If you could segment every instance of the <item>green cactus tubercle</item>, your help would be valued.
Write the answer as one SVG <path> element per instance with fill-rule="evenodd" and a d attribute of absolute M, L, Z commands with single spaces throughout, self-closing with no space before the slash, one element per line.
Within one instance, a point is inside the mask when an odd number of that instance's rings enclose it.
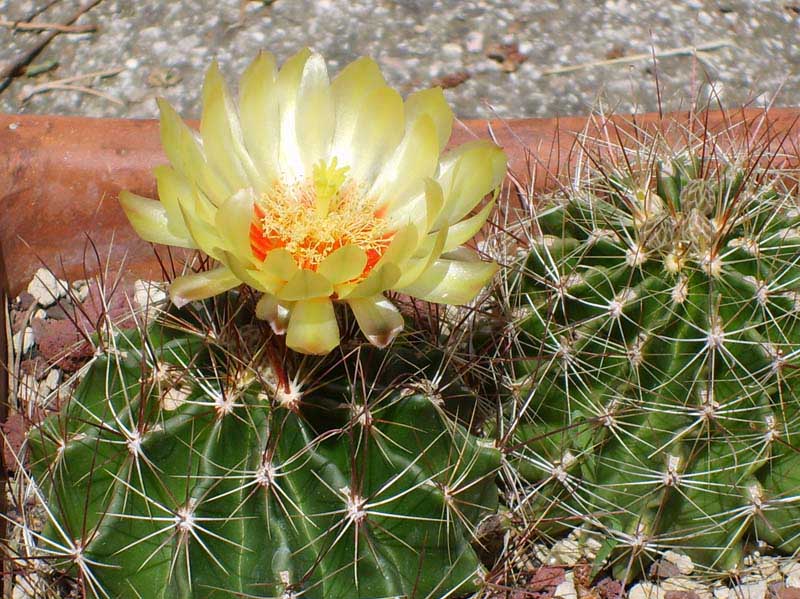
<path fill-rule="evenodd" d="M 365 389 L 342 374 L 346 359 L 314 376 L 322 382 L 300 396 L 294 387 L 276 382 L 269 366 L 254 367 L 221 352 L 212 338 L 158 325 L 141 337 L 137 331 L 115 334 L 116 348 L 97 355 L 68 406 L 30 433 L 32 475 L 44 493 L 52 517 L 37 544 L 82 582 L 91 597 L 306 597 L 310 598 L 437 597 L 474 588 L 482 571 L 470 538 L 475 523 L 496 508 L 498 491 L 492 479 L 499 460 L 497 452 L 476 439 L 425 393 L 410 391 L 396 372 L 388 385 L 374 379 Z"/>
<path fill-rule="evenodd" d="M 800 502 L 797 495 L 800 472 L 800 373 L 796 370 L 800 333 L 800 238 L 797 205 L 776 176 L 732 164 L 712 166 L 710 161 L 684 157 L 648 167 L 641 178 L 610 172 L 584 190 L 539 206 L 533 225 L 535 239 L 514 283 L 518 329 L 514 370 L 516 463 L 535 487 L 530 507 L 545 529 L 584 526 L 601 534 L 616 576 L 631 578 L 667 548 L 686 553 L 699 565 L 721 571 L 738 565 L 747 547 L 761 543 L 789 553 L 800 549 Z"/>

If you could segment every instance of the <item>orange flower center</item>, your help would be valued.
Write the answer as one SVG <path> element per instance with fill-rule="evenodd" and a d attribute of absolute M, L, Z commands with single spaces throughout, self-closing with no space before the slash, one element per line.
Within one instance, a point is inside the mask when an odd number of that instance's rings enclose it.
<path fill-rule="evenodd" d="M 254 256 L 262 262 L 270 251 L 281 248 L 287 250 L 300 268 L 315 271 L 322 260 L 338 248 L 351 244 L 363 249 L 367 256 L 367 264 L 360 278 L 365 277 L 378 261 L 389 245 L 393 232 L 389 231 L 381 209 L 376 208 L 375 200 L 367 197 L 356 183 L 346 177 L 347 167 L 339 168 L 334 158 L 330 163 L 315 165 L 312 178 L 289 184 L 278 181 L 255 204 L 253 221 L 250 228 L 250 244 Z"/>

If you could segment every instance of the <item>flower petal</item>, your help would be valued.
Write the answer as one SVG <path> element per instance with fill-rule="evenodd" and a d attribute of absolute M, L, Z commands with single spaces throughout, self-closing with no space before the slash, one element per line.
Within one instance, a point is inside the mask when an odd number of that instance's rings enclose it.
<path fill-rule="evenodd" d="M 400 266 L 413 255 L 420 242 L 419 233 L 416 224 L 410 223 L 395 233 L 389 246 L 380 259 L 364 280 L 354 284 L 343 284 L 337 285 L 336 292 L 339 299 L 373 296 L 391 288 L 400 278 L 402 272 Z"/>
<path fill-rule="evenodd" d="M 188 248 L 193 248 L 197 247 L 189 235 L 177 235 L 170 229 L 168 214 L 166 208 L 161 202 L 140 196 L 127 191 L 121 191 L 119 198 L 120 203 L 130 223 L 138 235 L 143 239 L 150 242 Z"/>
<path fill-rule="evenodd" d="M 333 292 L 333 287 L 330 281 L 322 275 L 316 272 L 304 269 L 297 271 L 293 277 L 279 290 L 278 295 L 279 299 L 289 301 L 307 300 L 316 298 L 329 297 Z"/>
<path fill-rule="evenodd" d="M 416 281 L 423 272 L 432 265 L 435 260 L 438 259 L 442 252 L 447 238 L 448 233 L 447 229 L 442 229 L 435 233 L 429 234 L 414 256 L 404 264 L 401 278 L 393 285 L 397 287 L 404 287 Z"/>
<path fill-rule="evenodd" d="M 231 194 L 231 190 L 227 184 L 207 163 L 202 149 L 199 144 L 194 131 L 189 128 L 171 106 L 164 99 L 159 99 L 158 104 L 160 111 L 160 126 L 162 145 L 169 160 L 173 167 L 190 181 L 196 183 L 213 204 L 217 205 Z"/>
<path fill-rule="evenodd" d="M 297 101 L 296 134 L 306 174 L 310 173 L 314 165 L 328 157 L 335 126 L 335 108 L 326 66 L 324 59 L 321 55 L 314 53 L 307 59 L 299 86 Z"/>
<path fill-rule="evenodd" d="M 340 287 L 337 292 L 340 299 L 353 299 L 374 296 L 392 288 L 402 275 L 402 272 L 396 264 L 388 262 L 376 266 L 363 281 L 358 283 L 348 290 L 345 286 Z"/>
<path fill-rule="evenodd" d="M 401 293 L 432 302 L 459 305 L 471 301 L 489 281 L 498 269 L 498 265 L 492 262 L 485 262 L 478 260 L 463 260 L 443 258 L 437 260 L 412 283 L 396 290 Z"/>
<path fill-rule="evenodd" d="M 368 195 L 378 198 L 378 205 L 388 205 L 391 212 L 393 206 L 407 205 L 409 198 L 423 190 L 424 180 L 434 175 L 438 165 L 439 153 L 436 129 L 432 120 L 428 115 L 422 115 L 410 127 L 402 141 L 386 164 L 381 169 Z"/>
<path fill-rule="evenodd" d="M 385 86 L 386 83 L 377 64 L 371 59 L 367 57 L 362 57 L 347 65 L 332 81 L 331 88 L 334 100 L 336 116 L 334 139 L 334 155 L 338 146 L 345 147 L 352 143 L 358 117 L 362 104 L 371 92 L 377 88 Z"/>
<path fill-rule="evenodd" d="M 247 149 L 267 186 L 279 176 L 278 163 L 278 156 L 280 136 L 280 126 L 278 100 L 276 84 L 277 69 L 274 56 L 268 52 L 261 52 L 247 68 L 241 78 L 239 86 L 239 109 L 243 138 Z M 264 187 L 257 191 L 265 191 Z"/>
<path fill-rule="evenodd" d="M 224 292 L 238 286 L 241 282 L 228 267 L 221 267 L 213 270 L 195 273 L 178 277 L 171 283 L 169 291 L 172 301 L 178 308 L 192 301 L 205 299 Z"/>
<path fill-rule="evenodd" d="M 234 255 L 224 250 L 220 250 L 222 255 L 219 257 L 220 261 L 232 271 L 242 282 L 259 291 L 267 293 L 274 293 L 285 284 L 285 280 L 281 280 L 270 273 L 251 268 L 249 264 L 243 262 Z"/>
<path fill-rule="evenodd" d="M 256 264 L 250 244 L 250 227 L 254 217 L 254 209 L 255 197 L 251 188 L 240 190 L 225 201 L 217 212 L 215 225 L 226 249 L 232 253 L 241 261 L 246 264 Z"/>
<path fill-rule="evenodd" d="M 203 151 L 210 166 L 224 178 L 232 191 L 251 186 L 263 186 L 260 175 L 244 146 L 243 136 L 236 110 L 215 60 L 207 71 L 203 87 L 203 108 L 200 126 L 200 131 L 203 142 Z"/>
<path fill-rule="evenodd" d="M 221 256 L 221 252 L 225 244 L 218 236 L 216 228 L 207 223 L 196 216 L 198 212 L 190 207 L 181 204 L 179 205 L 186 226 L 196 247 L 212 257 L 219 260 Z"/>
<path fill-rule="evenodd" d="M 194 202 L 190 199 L 192 194 L 190 185 L 186 179 L 172 168 L 166 165 L 159 165 L 153 170 L 157 183 L 158 197 L 167 212 L 168 226 L 172 233 L 180 237 L 190 237 L 180 207 L 181 203 Z"/>
<path fill-rule="evenodd" d="M 291 302 L 283 302 L 273 295 L 269 293 L 265 293 L 259 300 L 255 310 L 257 318 L 268 321 L 272 330 L 275 334 L 282 335 L 286 333 L 293 305 Z"/>
<path fill-rule="evenodd" d="M 271 251 L 267 254 L 261 266 L 261 270 L 270 274 L 282 280 L 287 281 L 293 277 L 299 269 L 292 255 L 285 249 L 280 248 Z"/>
<path fill-rule="evenodd" d="M 359 109 L 351 141 L 347 144 L 341 138 L 335 137 L 332 153 L 342 165 L 351 167 L 350 174 L 354 180 L 368 183 L 374 180 L 381 166 L 386 163 L 389 157 L 401 141 L 404 131 L 403 101 L 399 93 L 386 85 L 375 89 L 364 100 Z"/>
<path fill-rule="evenodd" d="M 419 91 L 410 94 L 406 100 L 406 117 L 408 122 L 412 122 L 424 114 L 430 116 L 436 128 L 440 151 L 444 149 L 451 135 L 453 118 L 453 114 L 444 96 L 442 89 L 438 87 Z"/>
<path fill-rule="evenodd" d="M 419 222 L 426 232 L 430 231 L 444 208 L 444 195 L 440 185 L 434 180 L 429 178 L 424 180 L 424 191 L 413 198 L 404 202 L 393 205 L 388 212 L 387 217 L 391 227 L 396 228 L 407 222 Z"/>
<path fill-rule="evenodd" d="M 357 278 L 363 271 L 367 264 L 367 254 L 356 245 L 350 244 L 337 249 L 322 260 L 316 271 L 335 285 Z"/>
<path fill-rule="evenodd" d="M 286 343 L 289 348 L 302 353 L 320 355 L 327 354 L 339 344 L 339 329 L 332 303 L 329 298 L 319 298 L 296 302 L 292 310 L 287 330 Z"/>
<path fill-rule="evenodd" d="M 500 185 L 506 173 L 506 154 L 491 142 L 481 140 L 466 143 L 444 157 L 441 162 L 438 180 L 442 187 L 445 199 L 445 207 L 433 227 L 437 228 L 458 222 L 478 204 L 482 198 Z"/>
<path fill-rule="evenodd" d="M 378 261 L 374 268 L 385 264 L 394 264 L 401 266 L 412 256 L 413 256 L 422 240 L 419 229 L 416 223 L 409 223 L 395 233 L 389 246 Z M 370 273 L 370 275 L 376 270 L 373 269 Z"/>
<path fill-rule="evenodd" d="M 380 348 L 386 347 L 404 327 L 404 319 L 392 302 L 381 294 L 371 297 L 352 299 L 347 302 L 353 311 L 360 328 L 371 343 Z"/>
<path fill-rule="evenodd" d="M 447 252 L 454 250 L 474 237 L 483 226 L 492 210 L 496 201 L 493 199 L 476 214 L 453 225 L 448 228 L 447 240 L 442 251 Z"/>
<path fill-rule="evenodd" d="M 311 52 L 308 48 L 304 48 L 287 60 L 280 69 L 276 80 L 280 117 L 280 143 L 279 156 L 280 172 L 291 180 L 301 178 L 303 174 L 303 167 L 301 151 L 297 135 L 297 108 L 298 92 L 307 60 L 311 57 Z"/>

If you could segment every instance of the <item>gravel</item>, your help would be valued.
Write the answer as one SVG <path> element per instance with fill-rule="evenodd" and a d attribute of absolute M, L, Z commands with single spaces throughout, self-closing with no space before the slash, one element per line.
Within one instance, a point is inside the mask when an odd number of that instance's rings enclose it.
<path fill-rule="evenodd" d="M 198 117 L 201 77 L 210 60 L 217 59 L 230 81 L 234 81 L 259 49 L 270 49 L 282 60 L 307 44 L 325 54 L 334 72 L 361 54 L 376 57 L 391 84 L 405 93 L 437 83 L 455 85 L 446 93 L 461 117 L 553 116 L 584 113 L 601 105 L 622 112 L 657 109 L 658 103 L 652 59 L 644 58 L 549 75 L 548 70 L 673 49 L 712 45 L 695 59 L 689 52 L 660 58 L 657 69 L 663 108 L 669 111 L 687 106 L 691 97 L 715 95 L 728 107 L 748 102 L 800 105 L 800 45 L 794 43 L 800 22 L 800 3 L 759 0 L 690 0 L 672 3 L 617 0 L 587 2 L 496 0 L 284 0 L 244 2 L 237 0 L 195 0 L 187 2 L 104 0 L 77 22 L 98 24 L 97 33 L 58 35 L 32 63 L 42 68 L 57 60 L 58 67 L 34 77 L 19 76 L 0 96 L 0 110 L 10 112 L 76 114 L 95 116 L 152 117 L 156 114 L 154 98 L 163 95 L 187 117 Z M 113 68 L 122 69 L 114 76 L 77 82 L 104 94 L 104 98 L 74 91 L 53 90 L 21 100 L 35 85 Z M 37 33 L 0 31 L 0 64 L 35 43 Z M 0 0 L 0 14 L 9 19 L 20 19 L 49 0 Z M 58 22 L 74 11 L 79 2 L 62 0 L 36 19 Z"/>

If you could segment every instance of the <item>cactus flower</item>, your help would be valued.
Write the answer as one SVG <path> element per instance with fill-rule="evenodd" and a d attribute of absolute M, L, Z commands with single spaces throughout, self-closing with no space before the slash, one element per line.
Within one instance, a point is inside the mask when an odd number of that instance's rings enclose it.
<path fill-rule="evenodd" d="M 463 246 L 484 224 L 492 207 L 491 202 L 472 215 L 482 198 L 499 188 L 506 170 L 506 155 L 487 141 L 473 141 L 441 155 L 451 133 L 453 115 L 438 87 L 413 93 L 405 100 L 385 82 L 374 60 L 358 58 L 330 81 L 323 57 L 306 49 L 291 57 L 279 70 L 271 53 L 260 53 L 240 79 L 238 107 L 231 96 L 215 63 L 208 69 L 203 90 L 203 108 L 199 132 L 190 129 L 167 102 L 160 101 L 162 143 L 170 164 L 155 168 L 159 202 L 124 191 L 119 200 L 136 232 L 150 242 L 200 249 L 219 263 L 218 268 L 175 278 L 169 292 L 176 306 L 213 296 L 244 283 L 263 293 L 255 310 L 292 349 L 309 354 L 326 354 L 340 343 L 333 301 L 349 304 L 364 335 L 376 346 L 386 346 L 403 327 L 403 317 L 383 293 L 390 290 L 437 303 L 462 304 L 472 300 L 498 268 Z"/>

